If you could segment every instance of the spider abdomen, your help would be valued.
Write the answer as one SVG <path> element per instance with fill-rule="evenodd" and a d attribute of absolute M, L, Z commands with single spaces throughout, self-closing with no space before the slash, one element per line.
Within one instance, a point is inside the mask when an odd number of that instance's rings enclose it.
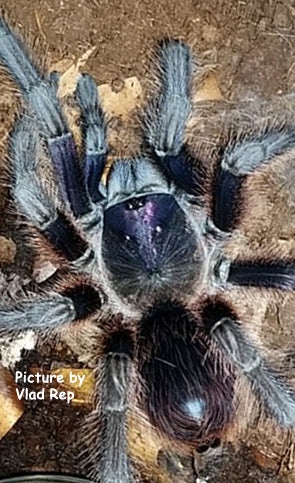
<path fill-rule="evenodd" d="M 142 320 L 139 342 L 139 359 L 143 361 L 140 370 L 145 390 L 145 394 L 143 403 L 151 421 L 156 427 L 173 439 L 180 440 L 197 448 L 213 442 L 230 420 L 232 415 L 233 407 L 233 386 L 235 377 L 231 368 L 221 357 L 216 360 L 212 350 L 211 353 L 206 338 L 196 327 L 196 322 L 192 325 L 192 315 L 180 305 L 169 303 L 158 308 Z"/>

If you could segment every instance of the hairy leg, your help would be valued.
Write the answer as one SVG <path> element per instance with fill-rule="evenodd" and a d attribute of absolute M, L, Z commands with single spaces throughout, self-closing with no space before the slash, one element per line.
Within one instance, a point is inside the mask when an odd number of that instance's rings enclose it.
<path fill-rule="evenodd" d="M 191 109 L 191 80 L 194 65 L 192 53 L 188 46 L 179 41 L 172 40 L 163 42 L 159 49 L 158 58 L 158 89 L 157 96 L 151 101 L 146 110 L 144 121 L 144 135 L 146 147 L 164 170 L 168 178 L 172 178 L 175 183 L 191 195 L 198 197 L 202 192 L 202 186 L 204 179 L 204 171 L 199 162 L 195 161 L 184 142 L 184 136 L 186 125 Z"/>
<path fill-rule="evenodd" d="M 40 330 L 56 328 L 64 324 L 73 322 L 99 310 L 101 303 L 100 294 L 90 285 L 78 285 L 59 294 L 55 294 L 44 299 L 35 299 L 30 301 L 26 301 L 12 308 L 0 308 L 0 328 L 9 331 L 25 330 L 30 329 Z"/>
<path fill-rule="evenodd" d="M 283 379 L 272 370 L 264 359 L 259 350 L 247 335 L 228 307 L 222 303 L 209 303 L 205 308 L 203 314 L 204 323 L 217 347 L 223 351 L 238 372 L 244 375 L 250 383 L 252 389 L 264 405 L 268 413 L 282 426 L 287 428 L 291 428 L 295 426 L 295 392 Z"/>
<path fill-rule="evenodd" d="M 245 286 L 251 286 L 271 288 L 277 288 L 283 290 L 295 290 L 295 263 L 287 260 L 272 260 L 268 261 L 262 260 L 256 260 L 254 261 L 232 262 L 230 266 L 227 282 L 234 285 Z"/>
<path fill-rule="evenodd" d="M 0 309 L 0 328 L 13 331 L 20 330 L 35 329 L 39 330 L 51 328 L 55 328 L 66 323 L 72 322 L 75 318 L 75 310 L 73 302 L 69 298 L 58 295 L 54 296 L 44 300 L 37 300 L 23 303 L 22 305 L 14 309 Z"/>
<path fill-rule="evenodd" d="M 145 135 L 149 146 L 153 148 L 157 156 L 162 159 L 168 156 L 177 156 L 181 150 L 183 143 L 184 133 L 191 106 L 190 103 L 190 86 L 193 67 L 192 55 L 189 47 L 182 43 L 177 41 L 167 41 L 162 44 L 159 50 L 158 60 L 159 62 L 159 89 L 157 101 L 153 100 L 147 112 L 146 127 Z"/>
<path fill-rule="evenodd" d="M 294 149 L 295 147 L 295 132 L 287 127 L 278 131 L 266 130 L 265 132 L 249 139 L 242 139 L 229 145 L 224 151 L 216 171 L 213 187 L 213 208 L 212 217 L 215 225 L 221 230 L 227 232 L 232 230 L 236 227 L 239 217 L 241 205 L 240 200 L 244 182 L 251 173 L 267 164 L 277 156 Z"/>
<path fill-rule="evenodd" d="M 214 278 L 216 283 L 226 289 L 230 289 L 234 286 L 259 287 L 270 288 L 284 290 L 295 290 L 295 264 L 293 259 L 264 259 L 258 258 L 248 261 L 230 260 L 229 258 L 221 257 L 211 265 L 214 272 Z"/>
<path fill-rule="evenodd" d="M 100 182 L 103 171 L 105 166 L 108 149 L 106 137 L 106 124 L 99 97 L 97 87 L 93 79 L 88 74 L 82 74 L 78 82 L 76 93 L 76 99 L 81 110 L 82 126 L 84 139 L 85 159 L 84 170 L 86 186 L 89 197 L 94 202 L 99 202 L 102 198 Z"/>
<path fill-rule="evenodd" d="M 13 174 L 14 178 L 13 189 L 13 195 L 21 211 L 26 217 L 47 239 L 57 250 L 63 256 L 70 261 L 76 260 L 83 256 L 88 247 L 86 243 L 63 213 L 58 208 L 58 203 L 47 195 L 38 177 L 37 166 L 38 149 L 40 141 L 40 135 L 36 123 L 32 117 L 27 113 L 17 122 L 11 137 L 10 145 L 13 162 Z"/>
<path fill-rule="evenodd" d="M 75 216 L 80 216 L 90 211 L 89 203 L 84 184 L 73 138 L 61 110 L 56 94 L 55 83 L 42 74 L 30 59 L 18 37 L 14 34 L 4 20 L 0 18 L 0 60 L 20 89 L 26 102 L 37 118 L 43 138 L 45 139 L 56 170 L 61 192 L 65 201 L 69 203 Z"/>
<path fill-rule="evenodd" d="M 99 366 L 97 370 L 96 408 L 88 420 L 86 430 L 87 458 L 84 458 L 84 464 L 89 476 L 93 481 L 101 483 L 130 483 L 134 481 L 131 463 L 128 456 L 127 437 L 127 416 L 130 403 L 130 390 L 133 367 L 133 340 L 129 332 L 122 328 L 106 336 L 104 343 L 103 352 L 99 359 Z"/>
<path fill-rule="evenodd" d="M 215 226 L 224 232 L 230 232 L 237 227 L 243 202 L 241 198 L 244 184 L 247 178 L 270 162 L 277 156 L 295 149 L 295 132 L 289 128 L 282 128 L 281 130 L 275 131 L 269 129 L 249 139 L 242 139 L 229 144 L 224 151 L 219 164 L 216 170 L 213 188 L 212 218 Z M 295 290 L 295 264 L 293 259 L 271 259 L 265 260 L 257 258 L 252 261 L 233 261 L 229 260 L 222 265 L 226 267 L 223 280 L 229 285 L 252 286 L 274 288 L 285 290 Z"/>

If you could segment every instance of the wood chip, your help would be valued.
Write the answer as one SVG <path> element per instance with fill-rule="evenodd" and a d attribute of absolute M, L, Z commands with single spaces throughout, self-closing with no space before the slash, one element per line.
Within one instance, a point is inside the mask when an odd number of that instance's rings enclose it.
<path fill-rule="evenodd" d="M 34 280 L 39 284 L 40 284 L 47 280 L 52 276 L 55 274 L 58 269 L 58 267 L 48 260 L 47 260 L 42 263 L 43 264 L 36 263 L 34 264 L 33 275 Z"/>
<path fill-rule="evenodd" d="M 90 369 L 81 369 L 65 368 L 55 370 L 50 372 L 57 375 L 62 374 L 64 378 L 64 382 L 63 387 L 67 390 L 71 390 L 75 392 L 75 397 L 72 401 L 72 404 L 82 405 L 85 404 L 90 404 L 92 401 L 92 396 L 94 391 L 95 385 L 95 381 L 94 372 Z M 76 376 L 85 376 L 82 384 L 79 388 L 79 382 L 70 382 L 70 372 Z"/>
<path fill-rule="evenodd" d="M 169 474 L 158 465 L 158 454 L 163 445 L 163 441 L 160 436 L 156 431 L 149 423 L 143 415 L 138 413 L 131 413 L 128 420 L 128 439 L 130 455 L 134 458 L 143 462 L 145 470 L 145 475 L 149 480 L 156 481 L 160 483 L 169 483 L 171 480 Z"/>

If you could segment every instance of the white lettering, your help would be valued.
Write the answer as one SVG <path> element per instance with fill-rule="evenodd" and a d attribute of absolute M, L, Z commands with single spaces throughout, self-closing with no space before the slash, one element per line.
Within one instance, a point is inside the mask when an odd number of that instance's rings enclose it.
<path fill-rule="evenodd" d="M 18 389 L 20 388 L 16 388 L 16 393 L 19 400 L 21 400 L 23 398 L 24 394 L 24 388 L 20 390 Z M 19 372 L 18 370 L 17 372 Z"/>
<path fill-rule="evenodd" d="M 79 382 L 79 386 L 80 388 L 83 382 L 85 377 L 85 373 L 84 375 L 80 376 L 82 375 L 78 375 Z"/>
<path fill-rule="evenodd" d="M 71 400 L 75 398 L 74 392 L 69 391 L 65 392 L 65 391 L 58 392 L 58 390 L 53 388 L 51 388 L 50 391 L 50 399 L 55 399 L 66 400 L 68 404 L 69 404 Z"/>
<path fill-rule="evenodd" d="M 58 399 L 58 390 L 53 388 L 51 388 L 50 391 L 50 399 Z"/>
<path fill-rule="evenodd" d="M 75 384 L 76 383 L 78 379 L 76 375 L 71 372 L 73 371 L 70 371 L 70 382 L 71 384 Z"/>
<path fill-rule="evenodd" d="M 15 376 L 15 382 L 16 382 L 20 379 L 22 378 L 22 374 L 21 371 L 16 371 Z"/>

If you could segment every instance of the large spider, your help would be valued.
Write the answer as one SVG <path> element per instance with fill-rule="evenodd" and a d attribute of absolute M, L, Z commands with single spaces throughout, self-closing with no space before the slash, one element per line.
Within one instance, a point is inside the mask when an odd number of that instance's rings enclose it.
<path fill-rule="evenodd" d="M 89 476 L 100 483 L 131 482 L 136 478 L 127 447 L 127 416 L 132 405 L 139 407 L 157 430 L 173 442 L 194 449 L 214 445 L 234 416 L 235 380 L 243 375 L 267 412 L 283 428 L 292 428 L 295 424 L 295 392 L 270 365 L 244 328 L 239 316 L 223 295 L 234 286 L 274 288 L 285 291 L 295 289 L 295 262 L 288 259 L 254 259 L 241 262 L 225 254 L 225 247 L 238 231 L 243 205 L 241 196 L 246 181 L 254 171 L 263 169 L 275 158 L 295 147 L 295 133 L 290 128 L 270 129 L 245 138 L 233 138 L 220 153 L 214 169 L 208 169 L 185 141 L 185 130 L 191 111 L 191 86 L 194 63 L 190 49 L 182 41 L 164 41 L 159 48 L 158 92 L 144 112 L 142 152 L 134 159 L 116 159 L 108 173 L 106 184 L 101 181 L 108 155 L 107 128 L 96 85 L 89 75 L 82 75 L 77 83 L 76 100 L 82 114 L 84 161 L 80 163 L 72 134 L 63 115 L 57 95 L 57 76 L 42 74 L 27 54 L 21 42 L 2 19 L 0 25 L 0 60 L 19 88 L 28 108 L 19 118 L 11 135 L 10 149 L 13 162 L 13 195 L 21 214 L 25 216 L 40 245 L 51 245 L 68 268 L 69 284 L 65 279 L 62 289 L 57 283 L 55 295 L 23 302 L 20 306 L 0 309 L 0 328 L 20 330 L 55 328 L 92 315 L 101 329 L 97 386 L 96 426 Z M 38 176 L 38 153 L 40 145 L 44 145 L 53 164 L 59 188 L 59 196 L 55 197 L 45 192 Z"/>

